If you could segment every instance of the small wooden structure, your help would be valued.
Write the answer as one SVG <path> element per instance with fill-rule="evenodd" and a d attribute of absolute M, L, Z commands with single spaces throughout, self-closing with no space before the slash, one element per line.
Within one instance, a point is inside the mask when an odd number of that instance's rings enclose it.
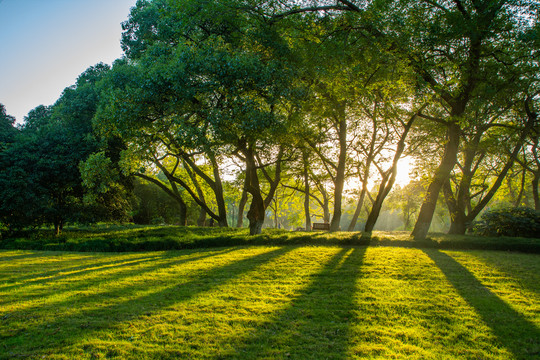
<path fill-rule="evenodd" d="M 328 223 L 313 223 L 312 226 L 312 230 L 325 230 L 329 231 L 330 229 L 330 224 Z"/>

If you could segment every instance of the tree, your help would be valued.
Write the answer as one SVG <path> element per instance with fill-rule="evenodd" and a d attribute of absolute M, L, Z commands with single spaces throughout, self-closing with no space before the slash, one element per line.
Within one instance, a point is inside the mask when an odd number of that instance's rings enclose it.
<path fill-rule="evenodd" d="M 515 126 L 507 126 L 503 123 L 497 122 L 493 119 L 481 122 L 471 135 L 464 134 L 463 137 L 469 139 L 463 149 L 463 158 L 458 160 L 460 172 L 460 178 L 453 178 L 455 182 L 453 186 L 449 178 L 443 189 L 450 215 L 451 223 L 449 233 L 456 234 L 464 234 L 467 228 L 487 205 L 499 188 L 518 155 L 526 139 L 536 123 L 537 115 L 530 108 L 530 101 L 526 101 L 523 110 L 513 115 L 517 117 L 524 117 L 519 127 L 520 120 L 511 118 L 509 123 Z M 500 154 L 500 149 L 512 145 L 509 154 Z M 475 192 L 474 186 L 480 189 Z"/>
<path fill-rule="evenodd" d="M 78 163 L 94 150 L 94 143 L 90 138 L 82 139 L 74 136 L 65 126 L 49 124 L 37 132 L 24 130 L 10 146 L 1 153 L 1 163 L 4 170 L 0 182 L 0 191 L 2 198 L 0 205 L 2 222 L 12 229 L 18 229 L 29 226 L 35 226 L 43 224 L 53 224 L 56 234 L 60 233 L 66 221 L 75 220 L 81 215 L 82 198 L 83 194 L 80 175 L 78 169 Z"/>
<path fill-rule="evenodd" d="M 0 104 L 0 152 L 2 149 L 2 144 L 5 144 L 11 142 L 17 132 L 16 128 L 14 126 L 15 121 L 15 117 L 7 114 L 4 104 Z"/>
<path fill-rule="evenodd" d="M 53 106 L 45 106 L 41 105 L 30 111 L 17 135 L 13 138 L 13 142 L 0 154 L 3 171 L 0 181 L 0 192 L 2 196 L 0 215 L 4 224 L 13 229 L 49 224 L 54 226 L 56 234 L 59 234 L 67 221 L 76 222 L 99 220 L 96 212 L 103 210 L 96 203 L 90 207 L 83 202 L 84 190 L 79 165 L 101 146 L 92 129 L 92 120 L 98 101 L 98 92 L 94 84 L 110 69 L 105 65 L 99 64 L 88 69 L 80 75 L 75 85 L 65 89 L 62 95 Z M 121 202 L 116 202 L 110 206 L 118 207 Z M 105 142 L 107 146 L 113 144 Z"/>
<path fill-rule="evenodd" d="M 228 156 L 239 156 L 246 164 L 246 190 L 253 196 L 248 216 L 252 233 L 258 233 L 264 219 L 264 211 L 270 200 L 262 200 L 258 177 L 259 170 L 269 179 L 261 149 L 270 154 L 274 151 L 275 159 L 268 159 L 275 167 L 275 178 L 270 183 L 279 183 L 280 164 L 283 151 L 279 145 L 279 134 L 285 134 L 284 125 L 288 118 L 282 104 L 288 96 L 291 71 L 275 54 L 283 44 L 274 41 L 272 32 L 264 32 L 257 28 L 260 24 L 227 1 L 205 3 L 186 1 L 180 5 L 173 1 L 160 0 L 151 2 L 141 1 L 133 10 L 129 20 L 124 24 L 123 46 L 129 61 L 117 62 L 103 87 L 107 96 L 96 119 L 98 125 L 105 133 L 113 133 L 123 138 L 129 146 L 125 163 L 129 165 L 126 169 L 150 181 L 154 177 L 137 170 L 142 168 L 158 170 L 165 175 L 169 184 L 160 187 L 171 194 L 179 194 L 175 187 L 182 187 L 205 212 L 222 226 L 227 226 L 227 214 L 219 165 Z M 212 190 L 217 213 L 199 190 L 200 181 Z"/>
<path fill-rule="evenodd" d="M 417 77 L 416 85 L 420 91 L 430 95 L 437 106 L 426 108 L 437 111 L 420 114 L 442 125 L 446 131 L 444 151 L 430 183 L 413 232 L 416 239 L 424 239 L 432 220 L 439 194 L 456 163 L 464 122 L 478 102 L 472 99 L 488 102 L 493 94 L 510 86 L 524 72 L 530 72 L 535 65 L 534 58 L 538 56 L 538 52 L 531 53 L 530 49 L 534 47 L 535 36 L 528 36 L 534 30 L 535 9 L 534 4 L 524 1 L 456 1 L 452 2 L 436 1 L 371 1 L 358 6 L 356 1 L 338 0 L 334 2 L 320 2 L 316 4 L 284 10 L 273 16 L 275 20 L 301 13 L 324 11 L 342 16 L 355 15 L 358 20 L 356 28 L 361 34 L 370 38 L 396 58 L 407 61 Z"/>

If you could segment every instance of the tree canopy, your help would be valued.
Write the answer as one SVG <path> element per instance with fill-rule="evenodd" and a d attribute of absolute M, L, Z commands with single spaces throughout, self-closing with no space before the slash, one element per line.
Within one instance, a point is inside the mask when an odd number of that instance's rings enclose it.
<path fill-rule="evenodd" d="M 209 222 L 229 227 L 235 213 L 239 225 L 247 202 L 250 234 L 258 234 L 270 214 L 274 215 L 273 226 L 279 226 L 280 210 L 288 206 L 299 215 L 287 219 L 303 218 L 307 230 L 318 215 L 335 232 L 341 228 L 374 230 L 382 212 L 399 212 L 406 230 L 415 222 L 412 233 L 417 240 L 425 238 L 435 215 L 446 212 L 448 231 L 463 234 L 481 213 L 508 195 L 517 207 L 527 199 L 538 208 L 538 133 L 540 30 L 537 2 L 516 0 L 355 1 L 139 0 L 124 23 L 121 44 L 125 55 L 110 67 L 101 63 L 86 70 L 53 106 L 36 106 L 18 129 L 2 107 L 0 114 L 0 159 L 7 170 L 2 177 L 3 223 L 9 225 L 22 216 L 16 212 L 27 205 L 30 218 L 21 227 L 46 222 L 57 224 L 74 217 L 74 203 L 101 218 L 128 218 L 133 201 L 128 200 L 136 177 L 139 190 L 149 182 L 177 207 L 178 217 L 156 215 L 145 218 L 175 218 L 184 226 L 197 217 L 199 225 Z M 417 174 L 412 185 L 393 190 L 398 176 L 398 164 L 403 157 L 414 160 Z M 102 211 L 85 207 L 100 204 Z M 414 188 L 414 196 L 402 192 Z"/>

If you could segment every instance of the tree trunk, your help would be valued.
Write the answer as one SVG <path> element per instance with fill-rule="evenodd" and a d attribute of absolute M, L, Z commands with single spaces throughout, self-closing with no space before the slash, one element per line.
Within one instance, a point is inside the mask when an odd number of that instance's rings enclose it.
<path fill-rule="evenodd" d="M 249 210 L 247 214 L 247 218 L 249 222 L 250 235 L 255 235 L 261 233 L 265 217 L 265 203 L 260 190 L 260 185 L 258 177 L 254 151 L 251 147 L 244 147 L 243 151 L 246 163 L 246 190 L 252 195 L 252 199 Z"/>
<path fill-rule="evenodd" d="M 329 223 L 330 221 L 330 216 L 329 203 L 328 194 L 324 194 L 323 197 L 323 222 L 325 223 Z"/>
<path fill-rule="evenodd" d="M 354 213 L 350 225 L 349 223 L 348 231 L 354 231 L 357 221 L 361 212 L 366 194 L 368 190 L 368 180 L 370 172 L 371 165 L 373 161 L 374 156 L 373 152 L 374 152 L 373 148 L 375 143 L 375 135 L 372 137 L 370 153 L 367 155 L 364 171 L 362 178 L 362 187 L 359 199 Z"/>
<path fill-rule="evenodd" d="M 515 202 L 514 205 L 516 208 L 520 206 L 523 196 L 525 188 L 526 180 L 526 171 L 524 168 L 521 175 L 520 189 Z"/>
<path fill-rule="evenodd" d="M 311 226 L 310 205 L 310 201 L 309 197 L 310 197 L 309 176 L 308 165 L 309 167 L 307 153 L 305 150 L 303 153 L 303 165 L 304 189 L 305 187 L 304 196 L 304 202 L 305 224 L 305 231 L 311 231 Z"/>
<path fill-rule="evenodd" d="M 372 232 L 380 214 L 384 201 L 390 192 L 395 182 L 397 174 L 397 169 L 398 163 L 405 149 L 405 142 L 409 132 L 417 115 L 424 107 L 422 107 L 419 111 L 412 116 L 405 125 L 402 133 L 398 142 L 391 166 L 385 172 L 382 177 L 378 193 L 367 219 L 364 231 L 370 233 Z"/>
<path fill-rule="evenodd" d="M 467 144 L 467 147 L 464 152 L 464 160 L 462 168 L 462 176 L 457 189 L 457 199 L 454 195 L 451 184 L 450 179 L 448 179 L 443 186 L 443 190 L 450 215 L 450 228 L 448 232 L 450 234 L 464 234 L 468 225 L 466 211 L 470 204 L 470 189 L 473 177 L 474 171 L 472 168 L 474 160 L 480 142 L 481 132 Z"/>
<path fill-rule="evenodd" d="M 250 235 L 256 235 L 261 233 L 263 224 L 265 219 L 265 212 L 264 201 L 261 195 L 252 193 L 252 199 L 251 203 L 250 208 L 247 214 L 247 218 L 249 222 Z"/>
<path fill-rule="evenodd" d="M 358 219 L 363 205 L 366 192 L 366 189 L 363 185 L 361 192 L 356 208 L 351 221 L 349 225 L 347 230 L 350 231 L 354 231 L 354 229 L 356 225 Z"/>
<path fill-rule="evenodd" d="M 264 216 L 260 217 L 262 216 L 257 215 L 250 218 L 250 213 L 253 215 L 251 207 L 249 212 L 248 210 L 248 212 L 247 217 L 249 221 L 249 225 L 250 235 L 256 235 L 261 234 L 262 230 L 262 227 L 264 223 Z"/>
<path fill-rule="evenodd" d="M 63 220 L 61 219 L 56 219 L 54 222 L 54 230 L 55 236 L 59 236 L 61 233 L 63 229 Z"/>
<path fill-rule="evenodd" d="M 498 174 L 497 178 L 485 196 L 478 202 L 473 209 L 470 202 L 470 197 L 467 196 L 468 204 L 471 208 L 465 218 L 463 225 L 459 225 L 459 234 L 464 234 L 466 230 L 467 225 L 473 221 L 491 200 L 501 185 L 508 172 L 511 168 L 523 145 L 527 136 L 532 129 L 536 122 L 537 117 L 536 113 L 530 112 L 527 101 L 525 106 L 528 117 L 527 122 L 522 130 L 519 138 L 515 144 L 514 148 L 500 173 Z M 467 195 L 469 189 L 467 187 Z M 462 214 L 466 214 L 463 210 Z"/>
<path fill-rule="evenodd" d="M 187 206 L 183 200 L 184 199 L 178 198 L 176 198 L 177 201 L 179 205 L 179 221 L 181 226 L 187 226 Z"/>
<path fill-rule="evenodd" d="M 197 225 L 201 227 L 204 227 L 206 224 L 206 211 L 202 208 L 200 208 L 198 220 L 197 218 Z"/>
<path fill-rule="evenodd" d="M 239 204 L 238 211 L 238 217 L 236 227 L 238 228 L 242 228 L 243 226 L 244 209 L 248 199 L 248 194 L 244 186 Z"/>
<path fill-rule="evenodd" d="M 424 201 L 422 205 L 414 228 L 412 234 L 415 240 L 424 240 L 426 237 L 433 218 L 439 194 L 444 183 L 448 178 L 457 161 L 457 156 L 459 148 L 460 133 L 460 129 L 458 125 L 453 123 L 448 126 L 448 138 L 440 165 L 436 170 L 433 178 L 428 188 Z"/>
<path fill-rule="evenodd" d="M 385 189 L 385 184 L 387 180 L 385 177 L 383 177 L 377 196 L 374 202 L 367 218 L 365 226 L 364 231 L 370 233 L 372 232 L 377 221 L 379 217 L 382 206 L 386 195 L 384 195 Z"/>
<path fill-rule="evenodd" d="M 540 171 L 536 171 L 533 178 L 531 182 L 532 188 L 532 192 L 535 208 L 536 211 L 540 211 L 539 187 L 540 177 Z"/>
<path fill-rule="evenodd" d="M 340 148 L 339 157 L 336 174 L 334 182 L 334 210 L 330 227 L 331 232 L 339 231 L 342 213 L 342 198 L 345 178 L 345 174 L 347 153 L 347 124 L 343 107 L 342 108 L 339 115 L 340 119 L 338 128 Z"/>
<path fill-rule="evenodd" d="M 449 228 L 448 234 L 453 234 L 460 235 L 465 234 L 468 224 L 467 220 L 467 216 L 465 216 L 464 212 L 460 211 L 456 211 L 451 217 L 451 221 L 450 230 Z"/>
<path fill-rule="evenodd" d="M 213 153 L 209 155 L 210 162 L 212 163 L 214 180 L 213 184 L 212 189 L 215 195 L 216 202 L 218 209 L 218 226 L 223 227 L 228 227 L 226 202 L 225 204 L 223 187 L 219 170 L 219 166 Z"/>
<path fill-rule="evenodd" d="M 273 207 L 274 217 L 274 228 L 277 229 L 279 227 L 278 222 L 278 214 L 277 216 L 278 208 L 278 204 L 276 199 L 274 199 L 273 201 L 274 209 Z"/>

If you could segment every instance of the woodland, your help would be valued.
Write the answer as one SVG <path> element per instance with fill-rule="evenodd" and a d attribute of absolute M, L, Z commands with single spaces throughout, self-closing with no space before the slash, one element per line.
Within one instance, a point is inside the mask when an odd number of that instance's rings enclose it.
<path fill-rule="evenodd" d="M 472 230 L 483 214 L 495 209 L 528 209 L 538 219 L 528 224 L 530 237 L 540 234 L 538 226 L 540 165 L 538 112 L 540 108 L 540 41 L 539 2 L 524 0 L 379 0 L 365 1 L 139 0 L 124 23 L 121 44 L 125 55 L 110 66 L 100 62 L 84 71 L 53 105 L 34 107 L 19 125 L 0 104 L 0 228 L 4 234 L 51 225 L 59 235 L 65 225 L 122 222 L 230 227 L 248 226 L 251 235 L 260 234 L 263 227 L 310 230 L 313 223 L 327 223 L 331 232 L 343 230 L 371 232 L 375 229 L 410 231 L 415 240 L 424 240 L 430 229 L 460 235 Z M 398 171 L 400 162 L 411 163 L 409 174 Z"/>

